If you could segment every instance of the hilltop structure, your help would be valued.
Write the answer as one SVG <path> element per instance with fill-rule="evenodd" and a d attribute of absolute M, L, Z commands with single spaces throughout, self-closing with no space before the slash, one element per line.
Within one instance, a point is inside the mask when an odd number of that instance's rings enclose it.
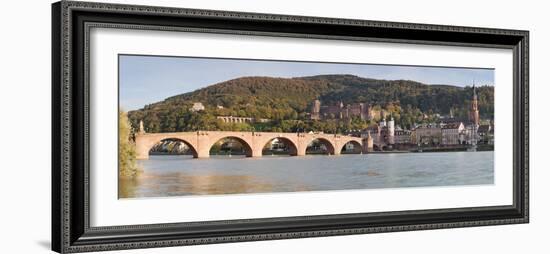
<path fill-rule="evenodd" d="M 194 102 L 193 105 L 190 110 L 193 112 L 196 112 L 205 110 L 205 106 L 200 102 Z"/>

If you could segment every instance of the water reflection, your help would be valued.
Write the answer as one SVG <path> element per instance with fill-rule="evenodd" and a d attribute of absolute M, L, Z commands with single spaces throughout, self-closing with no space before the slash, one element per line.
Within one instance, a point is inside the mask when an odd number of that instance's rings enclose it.
<path fill-rule="evenodd" d="M 379 188 L 394 188 L 407 187 L 493 184 L 493 152 L 483 152 L 467 153 L 455 152 L 450 153 L 344 155 L 338 156 L 308 156 L 298 157 L 276 156 L 266 156 L 259 158 L 244 158 L 244 156 L 214 156 L 208 159 L 194 159 L 190 156 L 153 156 L 148 160 L 138 162 L 145 171 L 135 179 L 119 179 L 119 198 L 220 194 L 287 192 L 318 190 L 337 190 Z"/>

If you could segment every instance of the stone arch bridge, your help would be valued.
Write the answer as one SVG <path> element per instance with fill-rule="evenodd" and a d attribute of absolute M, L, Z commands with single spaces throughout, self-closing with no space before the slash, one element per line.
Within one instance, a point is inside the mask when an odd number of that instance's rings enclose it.
<path fill-rule="evenodd" d="M 241 142 L 246 153 L 247 157 L 257 157 L 262 156 L 262 151 L 265 146 L 274 139 L 277 138 L 289 146 L 291 155 L 301 156 L 306 155 L 306 150 L 309 144 L 314 140 L 318 140 L 326 146 L 329 154 L 335 155 L 339 155 L 345 144 L 351 142 L 360 147 L 363 153 L 372 150 L 372 142 L 365 141 L 361 138 L 335 134 L 286 133 L 266 132 L 243 132 L 221 131 L 198 131 L 194 132 L 154 133 L 140 133 L 136 134 L 135 139 L 137 154 L 137 159 L 148 159 L 150 149 L 156 144 L 164 140 L 179 140 L 185 143 L 191 150 L 195 158 L 208 158 L 211 147 L 220 140 L 226 138 L 232 138 Z"/>

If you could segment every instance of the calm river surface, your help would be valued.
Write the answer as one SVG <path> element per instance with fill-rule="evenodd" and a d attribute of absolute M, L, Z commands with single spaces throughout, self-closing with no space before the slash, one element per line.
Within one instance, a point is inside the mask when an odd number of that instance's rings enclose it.
<path fill-rule="evenodd" d="M 363 154 L 331 156 L 321 155 L 311 155 L 298 157 L 280 156 L 264 156 L 260 158 L 247 158 L 239 156 L 212 156 L 208 159 L 194 159 L 190 156 L 161 155 L 151 156 L 149 160 L 143 160 L 138 162 L 144 172 L 135 180 L 121 180 L 119 184 L 119 198 L 150 197 L 193 195 L 247 193 L 338 190 L 438 186 L 494 184 L 494 152 L 487 152 L 458 152 Z"/>

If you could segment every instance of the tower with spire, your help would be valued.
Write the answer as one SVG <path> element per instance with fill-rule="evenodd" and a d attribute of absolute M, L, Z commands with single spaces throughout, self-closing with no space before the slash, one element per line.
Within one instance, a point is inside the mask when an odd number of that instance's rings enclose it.
<path fill-rule="evenodd" d="M 395 142 L 394 143 L 395 129 L 395 124 L 394 119 L 392 114 L 390 114 L 390 119 L 387 123 L 387 127 L 388 143 L 393 145 Z"/>
<path fill-rule="evenodd" d="M 474 125 L 479 126 L 479 118 L 478 101 L 475 84 L 474 82 L 473 87 L 473 98 L 471 102 L 469 113 L 469 119 Z"/>

